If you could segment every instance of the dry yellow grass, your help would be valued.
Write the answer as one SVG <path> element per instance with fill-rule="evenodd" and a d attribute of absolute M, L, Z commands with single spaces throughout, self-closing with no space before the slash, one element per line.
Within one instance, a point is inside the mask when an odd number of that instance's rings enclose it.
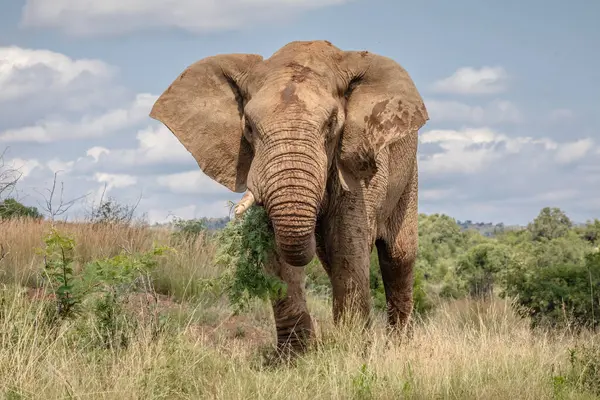
<path fill-rule="evenodd" d="M 526 321 L 517 317 L 508 302 L 497 300 L 481 303 L 464 300 L 442 305 L 430 319 L 416 324 L 412 339 L 401 343 L 386 337 L 383 316 L 377 315 L 373 329 L 363 334 L 351 324 L 337 327 L 332 324 L 329 300 L 311 294 L 309 304 L 318 325 L 316 346 L 293 365 L 272 366 L 262 362 L 261 354 L 274 340 L 272 316 L 268 305 L 257 302 L 247 315 L 232 317 L 225 300 L 206 301 L 197 285 L 195 297 L 186 292 L 197 278 L 216 277 L 219 272 L 210 262 L 214 249 L 205 240 L 182 246 L 162 264 L 157 280 L 171 291 L 179 291 L 179 298 L 189 300 L 176 303 L 165 300 L 165 311 L 171 318 L 168 329 L 154 339 L 148 329 L 142 329 L 128 348 L 120 350 L 108 350 L 91 347 L 84 337 L 89 325 L 86 321 L 67 322 L 56 332 L 41 325 L 46 303 L 30 298 L 18 284 L 29 284 L 41 260 L 33 252 L 49 227 L 20 221 L 0 225 L 0 241 L 10 253 L 1 263 L 0 310 L 0 390 L 6 399 L 44 398 L 129 399 L 200 399 L 401 399 L 549 399 L 553 398 L 592 399 L 596 397 L 562 381 L 569 368 L 569 350 L 580 343 L 598 341 L 597 336 L 547 335 L 531 332 Z M 124 247 L 137 250 L 149 249 L 153 242 L 172 244 L 168 232 L 141 228 L 94 228 L 89 225 L 70 224 L 61 228 L 73 234 L 77 242 L 77 253 L 82 261 L 114 254 Z"/>

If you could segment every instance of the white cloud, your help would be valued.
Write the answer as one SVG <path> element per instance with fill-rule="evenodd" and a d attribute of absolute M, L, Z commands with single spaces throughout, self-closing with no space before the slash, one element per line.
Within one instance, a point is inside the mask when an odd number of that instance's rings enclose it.
<path fill-rule="evenodd" d="M 589 138 L 585 138 L 577 141 L 564 144 L 559 147 L 557 151 L 555 159 L 558 163 L 563 164 L 568 164 L 578 160 L 582 158 L 591 150 L 594 145 L 594 141 Z"/>
<path fill-rule="evenodd" d="M 70 172 L 76 162 L 72 161 L 64 162 L 59 159 L 55 158 L 53 159 L 52 159 L 46 163 L 47 167 L 54 173 L 61 172 Z"/>
<path fill-rule="evenodd" d="M 506 71 L 501 67 L 483 67 L 479 69 L 468 67 L 464 67 L 458 69 L 454 74 L 446 78 L 439 80 L 432 85 L 432 89 L 436 92 L 442 93 L 463 94 L 490 94 L 504 92 L 506 81 L 508 77 Z"/>
<path fill-rule="evenodd" d="M 167 163 L 181 165 L 187 167 L 197 165 L 193 157 L 170 131 L 163 124 L 153 124 L 137 132 L 136 137 L 138 144 L 137 148 L 122 148 L 110 149 L 103 147 L 96 146 L 91 148 L 86 151 L 86 155 L 90 158 L 85 162 L 90 165 L 89 160 L 103 168 L 109 168 L 112 170 L 128 170 L 134 167 L 142 167 Z M 85 158 L 81 157 L 77 161 L 81 161 Z"/>
<path fill-rule="evenodd" d="M 137 178 L 133 176 L 124 174 L 113 174 L 101 173 L 97 173 L 93 176 L 95 180 L 101 183 L 107 183 L 109 187 L 120 188 L 131 186 L 137 184 Z"/>
<path fill-rule="evenodd" d="M 39 168 L 43 168 L 43 165 L 36 159 L 30 159 L 14 158 L 5 163 L 7 168 L 13 170 L 17 170 L 22 179 L 27 177 L 31 174 L 34 169 Z"/>
<path fill-rule="evenodd" d="M 199 169 L 195 170 L 189 171 L 179 173 L 159 176 L 157 178 L 157 183 L 174 193 L 185 194 L 224 194 L 231 193 L 230 191 L 207 176 Z"/>
<path fill-rule="evenodd" d="M 102 154 L 109 154 L 110 150 L 106 148 L 98 146 L 90 148 L 86 151 L 86 155 L 91 157 L 97 162 Z"/>
<path fill-rule="evenodd" d="M 138 148 L 134 149 L 119 149 L 111 151 L 109 155 L 109 159 L 115 162 L 125 165 L 155 164 L 163 162 L 173 162 L 194 160 L 191 155 L 168 128 L 161 124 L 156 124 L 139 131 L 135 136 L 138 141 Z"/>
<path fill-rule="evenodd" d="M 345 3 L 349 0 L 228 0 L 219 2 L 212 0 L 181 0 L 177 1 L 149 0 L 115 0 L 93 1 L 71 0 L 27 0 L 22 15 L 21 24 L 30 27 L 55 28 L 75 35 L 106 34 L 117 34 L 138 30 L 164 27 L 171 28 L 178 28 L 193 32 L 200 32 L 232 29 L 263 21 L 275 21 L 297 15 L 300 11 Z"/>
<path fill-rule="evenodd" d="M 533 152 L 541 156 L 539 150 L 544 150 L 557 164 L 568 164 L 583 159 L 594 146 L 594 141 L 589 138 L 582 139 L 572 142 L 558 143 L 549 138 L 511 137 L 494 131 L 488 128 L 472 129 L 468 128 L 461 130 L 432 130 L 423 133 L 420 137 L 420 144 L 436 144 L 443 150 L 434 154 L 421 156 L 420 167 L 425 173 L 440 174 L 450 174 L 454 173 L 465 174 L 482 173 L 484 169 L 495 163 L 501 169 L 500 159 L 509 155 L 513 155 L 523 151 L 538 149 Z"/>
<path fill-rule="evenodd" d="M 420 143 L 425 144 L 437 144 L 443 151 L 427 156 L 422 156 L 420 169 L 426 173 L 439 174 L 450 174 L 455 173 L 472 174 L 481 172 L 504 155 L 518 153 L 527 145 L 541 146 L 545 150 L 555 150 L 558 146 L 555 142 L 547 138 L 535 139 L 528 137 L 510 137 L 504 134 L 498 133 L 488 128 L 471 129 L 471 128 L 460 130 L 433 130 L 425 132 L 420 136 Z"/>
<path fill-rule="evenodd" d="M 436 153 L 422 159 L 420 163 L 420 170 L 426 173 L 464 173 L 471 174 L 480 171 L 489 164 L 493 162 L 497 155 L 494 149 L 491 145 L 495 144 L 503 140 L 501 136 L 486 128 L 481 129 L 467 129 L 462 131 L 448 130 L 434 130 L 423 133 L 420 138 L 421 144 L 436 143 L 442 148 L 442 152 Z M 471 145 L 479 145 L 474 147 Z"/>
<path fill-rule="evenodd" d="M 138 95 L 128 107 L 115 109 L 99 115 L 84 115 L 78 122 L 73 122 L 57 117 L 51 117 L 29 126 L 6 130 L 0 133 L 0 142 L 31 142 L 46 143 L 65 139 L 73 140 L 96 137 L 106 136 L 121 130 L 135 126 L 149 118 L 148 114 L 157 96 L 144 93 Z"/>
<path fill-rule="evenodd" d="M 27 49 L 14 46 L 0 48 L 0 102 L 23 98 L 43 92 L 67 92 L 77 88 L 81 89 L 94 80 L 106 81 L 114 75 L 116 69 L 99 60 L 85 59 L 74 60 L 65 55 L 47 50 Z"/>
<path fill-rule="evenodd" d="M 521 121 L 521 114 L 515 105 L 509 101 L 497 100 L 483 106 L 478 105 L 474 106 L 455 101 L 427 100 L 425 103 L 432 120 L 438 122 L 464 122 L 475 125 L 491 125 L 501 123 L 517 123 Z"/>
<path fill-rule="evenodd" d="M 161 124 L 153 127 L 149 127 L 145 130 L 138 132 L 137 137 L 140 145 L 138 151 L 139 154 L 143 154 L 143 158 L 149 162 L 158 162 L 168 160 L 174 160 L 182 158 L 192 158 L 191 154 L 187 151 L 183 145 L 168 128 Z"/>
<path fill-rule="evenodd" d="M 596 157 L 592 156 L 589 150 L 593 144 L 589 138 L 576 139 L 571 142 L 560 143 L 548 138 L 514 137 L 485 128 L 480 129 L 446 130 L 424 132 L 421 144 L 427 151 L 421 151 L 419 159 L 420 177 L 420 210 L 425 213 L 444 212 L 456 218 L 478 221 L 491 221 L 509 223 L 523 223 L 534 218 L 542 207 L 549 206 L 563 208 L 574 220 L 582 221 L 598 214 L 599 205 L 584 201 L 600 197 L 598 173 L 600 166 Z"/>

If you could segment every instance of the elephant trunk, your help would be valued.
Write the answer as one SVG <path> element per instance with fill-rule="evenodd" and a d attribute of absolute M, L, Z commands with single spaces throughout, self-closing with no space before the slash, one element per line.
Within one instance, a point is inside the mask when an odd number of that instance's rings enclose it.
<path fill-rule="evenodd" d="M 276 244 L 279 254 L 285 262 L 293 266 L 301 267 L 306 265 L 314 258 L 316 250 L 315 231 L 318 209 L 324 195 L 326 175 L 326 163 L 325 154 L 321 157 L 314 150 L 305 154 L 300 151 L 288 152 L 273 156 L 267 165 L 263 188 L 265 206 L 274 230 Z M 293 148 L 299 149 L 299 144 L 295 143 Z"/>
<path fill-rule="evenodd" d="M 270 207 L 269 212 L 274 229 L 276 245 L 280 255 L 284 261 L 293 266 L 300 267 L 307 265 L 315 256 L 316 246 L 315 238 L 316 208 L 310 210 L 312 206 L 304 202 L 294 202 Z"/>

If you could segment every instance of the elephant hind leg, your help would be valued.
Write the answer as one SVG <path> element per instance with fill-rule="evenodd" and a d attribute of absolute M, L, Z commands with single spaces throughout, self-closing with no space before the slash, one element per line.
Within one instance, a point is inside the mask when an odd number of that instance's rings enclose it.
<path fill-rule="evenodd" d="M 376 243 L 382 276 L 386 297 L 388 321 L 390 327 L 401 330 L 405 328 L 412 314 L 413 302 L 413 263 L 409 254 L 404 255 L 382 240 L 378 240 Z"/>
<path fill-rule="evenodd" d="M 386 233 L 383 238 L 377 240 L 376 244 L 381 272 L 386 296 L 388 320 L 389 324 L 392 328 L 402 330 L 406 328 L 411 316 L 413 307 L 413 271 L 418 249 L 418 208 L 417 204 L 418 198 L 417 189 L 418 185 L 416 169 L 406 188 L 396 209 L 386 224 Z"/>

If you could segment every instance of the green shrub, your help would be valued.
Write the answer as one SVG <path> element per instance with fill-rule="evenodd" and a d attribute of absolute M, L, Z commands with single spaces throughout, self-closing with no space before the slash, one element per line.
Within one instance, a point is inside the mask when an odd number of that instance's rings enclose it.
<path fill-rule="evenodd" d="M 251 298 L 259 298 L 265 300 L 279 298 L 285 295 L 287 287 L 285 283 L 265 270 L 268 260 L 274 255 L 274 235 L 269 223 L 268 217 L 264 208 L 257 206 L 251 206 L 241 218 L 230 221 L 217 237 L 219 244 L 216 255 L 215 261 L 224 268 L 226 272 L 223 277 L 227 283 L 226 289 L 230 301 L 236 311 L 241 311 L 247 307 Z"/>
<path fill-rule="evenodd" d="M 534 326 L 542 324 L 554 327 L 572 324 L 576 328 L 597 328 L 600 324 L 600 253 L 591 253 L 586 256 L 586 261 L 584 265 L 570 265 L 560 264 L 543 268 L 528 268 L 524 264 L 507 274 L 506 289 L 503 295 L 516 296 L 520 305 L 527 309 Z"/>
<path fill-rule="evenodd" d="M 56 316 L 63 319 L 75 317 L 79 313 L 83 294 L 81 291 L 81 278 L 74 275 L 74 253 L 75 243 L 73 238 L 67 235 L 63 235 L 53 227 L 51 231 L 44 239 L 45 248 L 39 252 L 43 253 L 44 261 L 44 274 L 45 282 L 50 286 L 56 297 Z"/>
<path fill-rule="evenodd" d="M 202 234 L 206 232 L 207 226 L 205 220 L 201 219 L 194 219 L 186 220 L 178 218 L 174 222 L 176 230 L 173 235 L 176 239 L 187 241 L 193 241 Z"/>
<path fill-rule="evenodd" d="M 459 258 L 456 272 L 458 276 L 464 280 L 466 284 L 468 293 L 472 296 L 477 298 L 490 297 L 493 293 L 494 285 L 498 279 L 498 275 L 510 268 L 512 264 L 512 255 L 509 248 L 502 244 L 491 242 L 476 245 Z"/>
<path fill-rule="evenodd" d="M 36 207 L 28 207 L 24 205 L 11 197 L 0 202 L 0 219 L 25 218 L 42 219 L 43 217 Z"/>
<path fill-rule="evenodd" d="M 53 228 L 44 239 L 45 246 L 41 251 L 44 257 L 44 275 L 46 283 L 55 295 L 56 303 L 56 311 L 49 314 L 48 321 L 53 324 L 65 319 L 72 319 L 86 315 L 91 315 L 96 324 L 95 330 L 99 335 L 100 343 L 105 347 L 125 347 L 133 334 L 128 321 L 133 321 L 124 307 L 128 296 L 141 287 L 143 293 L 155 294 L 150 275 L 158 263 L 157 258 L 169 249 L 165 247 L 155 247 L 150 251 L 139 254 L 130 254 L 123 252 L 113 257 L 91 261 L 76 271 L 74 254 L 75 240 Z M 160 321 L 154 320 L 152 327 L 156 331 L 160 329 Z"/>

